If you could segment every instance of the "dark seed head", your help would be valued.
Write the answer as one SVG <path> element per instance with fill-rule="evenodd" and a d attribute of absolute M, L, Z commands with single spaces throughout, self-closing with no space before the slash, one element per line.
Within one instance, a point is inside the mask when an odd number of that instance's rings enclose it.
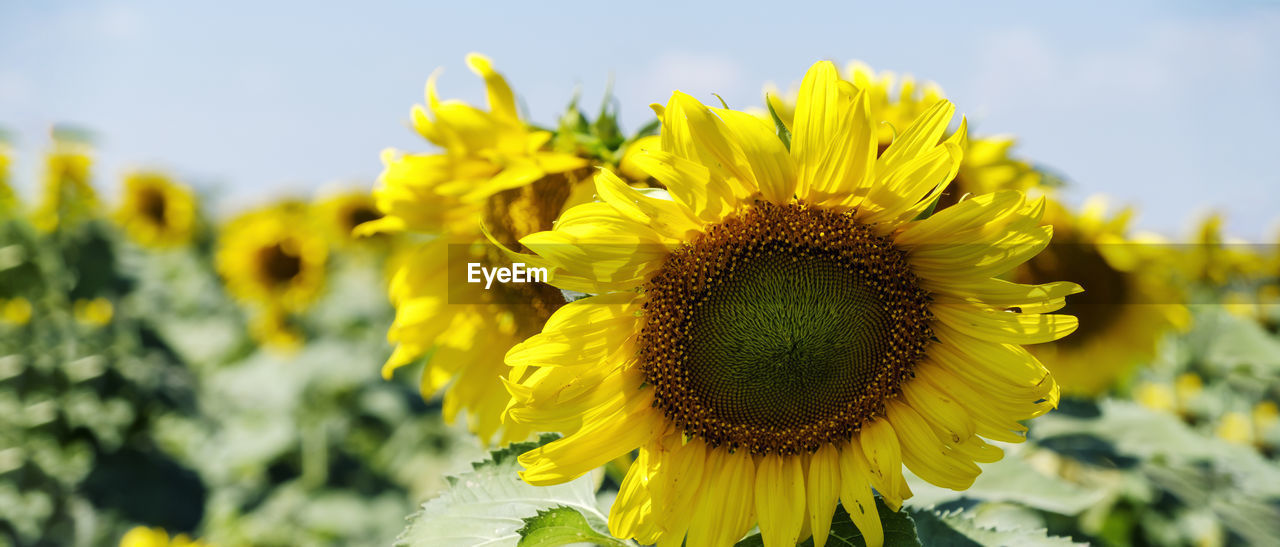
<path fill-rule="evenodd" d="M 885 400 L 897 394 L 932 337 L 928 293 L 921 289 L 904 253 L 848 214 L 796 204 L 779 205 L 758 200 L 749 210 L 712 227 L 707 233 L 669 255 L 660 272 L 645 285 L 645 325 L 639 339 L 641 366 L 655 392 L 658 407 L 685 431 L 711 443 L 763 453 L 793 454 L 852 437 L 864 422 L 883 412 Z"/>

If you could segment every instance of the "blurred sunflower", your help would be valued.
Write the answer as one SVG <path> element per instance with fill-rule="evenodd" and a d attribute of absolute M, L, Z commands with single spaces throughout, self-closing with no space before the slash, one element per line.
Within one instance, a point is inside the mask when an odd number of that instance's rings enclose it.
<path fill-rule="evenodd" d="M 413 108 L 413 125 L 421 135 L 444 150 L 433 154 L 407 154 L 395 151 L 383 152 L 384 168 L 374 195 L 383 218 L 363 225 L 356 233 L 404 230 L 436 236 L 402 255 L 389 290 L 397 315 L 387 337 L 397 347 L 382 369 L 387 378 L 394 370 L 431 353 L 421 378 L 422 395 L 429 398 L 444 389 L 444 416 L 452 422 L 465 409 L 471 429 L 487 442 L 501 429 L 500 415 L 509 398 L 500 378 L 511 371 L 503 363 L 503 354 L 513 345 L 538 332 L 549 315 L 566 302 L 560 290 L 543 283 L 496 283 L 488 290 L 484 284 L 465 284 L 469 262 L 491 267 L 511 264 L 485 238 L 519 250 L 521 237 L 550 228 L 555 218 L 568 206 L 591 200 L 590 166 L 610 163 L 614 157 L 627 157 L 613 117 L 606 109 L 593 125 L 572 104 L 557 133 L 533 128 L 517 116 L 514 96 L 508 84 L 485 57 L 473 53 L 466 58 L 469 68 L 486 81 L 488 112 L 455 100 L 441 101 L 436 92 L 437 71 L 427 82 L 427 106 Z M 515 424 L 502 429 L 503 442 L 527 437 L 529 429 Z"/>
<path fill-rule="evenodd" d="M 483 207 L 488 197 L 506 190 L 521 188 L 552 174 L 562 174 L 586 167 L 587 161 L 574 155 L 551 150 L 546 146 L 553 136 L 551 132 L 530 128 L 517 114 L 514 96 L 505 79 L 493 69 L 490 59 L 478 54 L 469 54 L 466 59 L 469 68 L 485 80 L 490 110 L 486 112 L 457 100 L 440 101 L 436 88 L 439 70 L 431 75 L 426 86 L 427 106 L 415 105 L 412 110 L 412 124 L 418 133 L 444 151 L 436 154 L 406 154 L 393 150 L 383 151 L 384 170 L 373 193 L 383 217 L 367 225 L 361 232 L 410 230 L 427 233 L 437 233 L 447 228 L 475 231 L 475 208 Z M 467 205 L 468 210 L 447 205 Z"/>
<path fill-rule="evenodd" d="M 1172 284 L 1168 274 L 1173 268 L 1174 257 L 1167 246 L 1154 241 L 1128 238 L 1127 227 L 1133 213 L 1129 208 L 1108 219 L 1104 200 L 1092 199 L 1077 216 L 1050 199 L 1044 221 L 1054 229 L 1053 245 L 1013 272 L 1013 280 L 1022 283 L 1040 283 L 1064 278 L 1085 287 L 1085 292 L 1069 298 L 1063 312 L 1079 318 L 1080 328 L 1073 336 L 1057 343 L 1035 346 L 1031 351 L 1053 372 L 1065 393 L 1085 396 L 1098 396 L 1126 377 L 1136 365 L 1152 358 L 1164 333 L 1189 326 L 1190 314 L 1183 304 L 1184 294 Z"/>
<path fill-rule="evenodd" d="M 101 297 L 90 299 L 76 299 L 73 306 L 73 315 L 77 321 L 85 325 L 96 328 L 108 325 L 114 316 L 114 307 L 110 300 Z"/>
<path fill-rule="evenodd" d="M 1186 246 L 1180 263 L 1188 280 L 1193 287 L 1208 292 L 1205 296 L 1222 304 L 1225 310 L 1232 314 L 1266 323 L 1271 317 L 1271 308 L 1277 301 L 1274 289 L 1276 280 L 1280 278 L 1280 260 L 1265 253 L 1266 246 L 1252 245 L 1243 240 L 1225 236 L 1223 228 L 1225 220 L 1221 214 L 1213 213 L 1204 218 L 1197 226 L 1191 245 Z"/>
<path fill-rule="evenodd" d="M 26 325 L 31 319 L 33 312 L 33 308 L 29 300 L 24 297 L 16 297 L 8 300 L 0 299 L 0 322 L 16 325 Z"/>
<path fill-rule="evenodd" d="M 367 222 L 376 221 L 384 217 L 371 195 L 363 191 L 351 191 L 336 194 L 320 200 L 315 206 L 331 240 L 338 247 L 353 249 L 373 246 L 380 238 L 375 234 L 363 237 L 357 236 L 354 232 L 357 227 Z"/>
<path fill-rule="evenodd" d="M 1013 138 L 1005 136 L 969 136 L 964 142 L 963 159 L 954 179 L 939 197 L 936 208 L 940 210 L 953 205 L 965 195 L 980 195 L 1004 189 L 1028 190 L 1042 187 L 1045 181 L 1043 176 L 1027 162 L 1012 157 L 1009 152 L 1015 143 Z M 943 89 L 931 82 L 920 83 L 910 76 L 900 76 L 888 71 L 876 73 L 868 66 L 859 62 L 848 64 L 843 79 L 851 83 L 858 89 L 865 90 L 876 132 L 878 151 L 883 152 L 898 134 L 922 114 L 944 98 Z M 783 98 L 774 86 L 766 89 L 766 101 L 789 131 L 792 127 L 796 100 Z M 794 97 L 797 93 L 789 92 L 787 97 Z"/>
<path fill-rule="evenodd" d="M 1224 233 L 1223 226 L 1226 220 L 1222 214 L 1216 212 L 1206 216 L 1198 223 L 1188 255 L 1182 262 L 1190 272 L 1191 280 L 1201 285 L 1216 288 L 1226 288 L 1235 282 L 1257 276 L 1265 268 L 1262 264 L 1264 259 L 1253 246 L 1242 240 L 1228 237 Z"/>
<path fill-rule="evenodd" d="M 319 296 L 325 285 L 328 250 L 324 237 L 314 228 L 306 205 L 289 202 L 247 212 L 234 219 L 223 228 L 216 257 L 217 267 L 230 293 L 239 300 L 257 308 L 263 315 L 253 323 L 268 329 L 254 328 L 258 338 L 267 342 L 290 339 L 291 333 L 271 332 L 269 326 L 287 327 L 287 322 L 275 320 L 277 314 L 301 313 Z"/>
<path fill-rule="evenodd" d="M 140 526 L 130 529 L 120 540 L 119 547 L 208 547 L 208 544 L 197 539 L 193 540 L 185 534 L 179 534 L 172 537 L 162 528 L 150 528 Z"/>
<path fill-rule="evenodd" d="M 0 213 L 7 216 L 11 213 L 17 210 L 19 204 L 11 183 L 12 155 L 12 150 L 8 143 L 0 138 Z"/>
<path fill-rule="evenodd" d="M 170 248 L 187 244 L 193 238 L 196 222 L 196 200 L 192 191 L 163 174 L 146 172 L 128 174 L 124 180 L 124 199 L 116 214 L 116 220 L 133 240 L 144 247 L 157 248 Z"/>
<path fill-rule="evenodd" d="M 1053 409 L 1059 393 L 1054 379 L 1022 345 L 1052 341 L 1070 333 L 1077 323 L 1073 317 L 1049 314 L 1080 288 L 1069 281 L 1026 286 L 994 279 L 1047 246 L 1052 229 L 1038 225 L 1044 206 L 1014 190 L 979 196 L 917 221 L 959 169 L 966 125 L 943 140 L 955 108 L 945 100 L 932 105 L 879 154 L 868 93 L 839 80 L 835 65 L 820 61 L 809 70 L 801 86 L 789 150 L 771 127 L 748 113 L 706 106 L 678 91 L 661 111 L 661 149 L 637 157 L 640 167 L 665 185 L 669 199 L 633 189 L 607 170 L 596 175 L 596 192 L 603 201 L 571 207 L 549 230 L 519 240 L 536 254 L 523 259 L 550 269 L 556 287 L 595 294 L 560 307 L 537 335 L 510 350 L 510 421 L 567 435 L 521 456 L 524 481 L 537 485 L 565 482 L 632 450 L 640 450 L 620 489 L 608 523 L 615 535 L 666 545 L 730 546 L 758 522 L 765 545 L 793 545 L 807 531 L 823 546 L 838 499 L 872 546 L 884 542 L 872 487 L 896 510 L 910 494 L 900 466 L 937 485 L 964 490 L 982 470 L 974 462 L 996 462 L 1004 453 L 982 438 L 1018 443 L 1026 429 L 1019 422 Z"/>
<path fill-rule="evenodd" d="M 75 139 L 55 137 L 53 149 L 47 156 L 41 184 L 41 197 L 34 214 L 34 222 L 37 228 L 43 231 L 52 231 L 77 221 L 86 219 L 96 214 L 97 204 L 96 194 L 90 182 L 90 169 L 92 162 L 89 145 Z"/>
<path fill-rule="evenodd" d="M 292 316 L 278 304 L 267 304 L 264 309 L 258 310 L 250 320 L 248 326 L 251 337 L 268 347 L 286 351 L 293 351 L 301 348 L 305 341 L 301 329 L 294 323 Z"/>

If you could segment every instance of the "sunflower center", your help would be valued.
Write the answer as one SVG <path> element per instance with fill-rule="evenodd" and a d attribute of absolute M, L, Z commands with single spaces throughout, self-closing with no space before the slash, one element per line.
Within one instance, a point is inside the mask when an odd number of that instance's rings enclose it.
<path fill-rule="evenodd" d="M 1099 252 L 1095 245 L 1083 242 L 1066 230 L 1058 229 L 1054 236 L 1055 242 L 1020 268 L 1016 277 L 1018 282 L 1036 284 L 1062 280 L 1074 282 L 1086 288 L 1084 292 L 1068 296 L 1064 307 L 1055 313 L 1075 315 L 1080 323 L 1075 333 L 1056 343 L 1069 346 L 1087 341 L 1097 334 L 1105 332 L 1112 326 L 1120 315 L 1121 307 L 1128 302 L 1131 290 L 1127 274 L 1113 268 Z"/>
<path fill-rule="evenodd" d="M 278 243 L 259 250 L 259 262 L 262 273 L 267 280 L 274 284 L 284 284 L 290 281 L 300 274 L 302 269 L 302 262 L 300 257 L 284 248 Z"/>
<path fill-rule="evenodd" d="M 164 225 L 166 222 L 166 200 L 164 195 L 159 191 L 153 188 L 146 188 L 139 193 L 139 209 L 144 217 L 156 225 Z"/>
<path fill-rule="evenodd" d="M 932 337 L 927 293 L 920 288 L 903 252 L 850 215 L 794 204 L 755 203 L 748 211 L 712 227 L 706 234 L 669 255 L 660 272 L 644 287 L 646 324 L 639 340 L 641 366 L 664 413 L 689 434 L 700 436 L 712 444 L 746 448 L 754 453 L 792 454 L 850 438 L 866 421 L 883 411 L 885 400 L 896 395 Z"/>
<path fill-rule="evenodd" d="M 585 175 L 581 173 L 558 173 L 547 175 L 531 184 L 497 193 L 490 197 L 485 205 L 484 222 L 490 233 L 498 242 L 510 249 L 522 252 L 529 252 L 518 241 L 526 235 L 550 229 L 569 199 L 575 184 Z M 495 283 L 495 290 L 488 293 L 493 302 L 512 312 L 516 322 L 516 335 L 526 337 L 539 333 L 549 316 L 567 302 L 559 289 L 544 283 Z M 486 243 L 484 261 L 490 266 L 508 266 L 510 259 Z"/>
<path fill-rule="evenodd" d="M 375 209 L 363 206 L 353 208 L 349 211 L 346 220 L 348 234 L 358 226 L 364 223 L 380 219 L 383 215 Z"/>
<path fill-rule="evenodd" d="M 500 243 L 514 250 L 527 251 L 519 244 L 519 239 L 533 233 L 550 229 L 570 196 L 574 183 L 579 179 L 571 174 L 556 173 L 547 175 L 531 184 L 499 192 L 489 197 L 485 205 L 484 221 L 490 232 Z"/>

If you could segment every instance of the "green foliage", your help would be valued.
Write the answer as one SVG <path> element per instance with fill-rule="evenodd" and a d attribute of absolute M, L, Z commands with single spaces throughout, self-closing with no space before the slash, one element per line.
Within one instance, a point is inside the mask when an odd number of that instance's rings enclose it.
<path fill-rule="evenodd" d="M 589 521 L 602 522 L 606 519 L 595 498 L 597 479 L 590 474 L 561 484 L 541 487 L 528 485 L 519 478 L 518 455 L 553 440 L 555 436 L 545 435 L 537 442 L 517 443 L 495 452 L 486 460 L 474 463 L 472 471 L 449 477 L 449 489 L 423 504 L 421 510 L 409 517 L 410 522 L 395 544 L 403 546 L 516 544 L 521 538 L 520 530 L 527 527 L 526 519 L 537 517 L 540 511 L 561 507 L 573 510 Z"/>
<path fill-rule="evenodd" d="M 912 511 L 912 515 L 918 535 L 924 545 L 939 546 L 1013 545 L 1031 547 L 1047 547 L 1071 545 L 1077 545 L 1068 538 L 1051 536 L 1043 529 L 998 528 L 980 526 L 972 517 L 959 512 Z"/>
<path fill-rule="evenodd" d="M 790 149 L 792 135 L 790 131 L 775 110 L 771 102 L 765 101 L 770 115 L 775 125 L 776 132 L 779 138 L 787 149 Z"/>
<path fill-rule="evenodd" d="M 1103 400 L 1097 416 L 1082 417 L 1050 414 L 1038 420 L 1033 431 L 1041 443 L 1095 446 L 1092 465 L 1121 468 L 1117 472 L 1148 489 L 1151 493 L 1113 492 L 1112 503 L 1127 508 L 1138 520 L 1123 523 L 1111 521 L 1109 525 L 1124 530 L 1113 534 L 1128 536 L 1132 529 L 1162 515 L 1148 507 L 1162 499 L 1181 507 L 1195 507 L 1207 510 L 1231 533 L 1254 542 L 1280 536 L 1280 510 L 1270 501 L 1280 498 L 1280 469 L 1251 446 L 1232 443 L 1197 432 L 1173 414 L 1158 412 L 1128 401 Z M 1153 527 L 1166 526 L 1167 522 L 1157 522 Z"/>
<path fill-rule="evenodd" d="M 580 91 L 576 92 L 566 109 L 561 116 L 555 131 L 552 148 L 560 152 L 577 154 L 582 157 L 593 158 L 607 165 L 615 165 L 620 162 L 627 146 L 636 139 L 656 133 L 658 125 L 657 120 L 647 123 L 630 138 L 625 137 L 618 118 L 619 102 L 612 92 L 612 79 L 606 87 L 602 103 L 593 122 L 579 107 Z"/>
<path fill-rule="evenodd" d="M 1175 465 L 1204 465 L 1216 471 L 1222 479 L 1229 480 L 1233 489 L 1239 493 L 1267 497 L 1280 497 L 1280 470 L 1249 446 L 1234 444 L 1199 434 L 1173 415 L 1154 411 L 1128 401 L 1106 400 L 1100 404 L 1101 415 L 1094 417 L 1076 417 L 1052 413 L 1036 420 L 1033 431 L 1042 444 L 1061 437 L 1079 444 L 1089 438 L 1101 441 L 1114 454 L 1113 461 L 1120 461 L 1123 456 L 1143 462 Z"/>
<path fill-rule="evenodd" d="M 192 530 L 200 523 L 205 487 L 199 477 L 157 446 L 149 432 L 160 415 L 182 420 L 190 416 L 194 378 L 156 333 L 149 319 L 129 313 L 137 282 L 119 264 L 122 245 L 111 226 L 101 221 L 82 222 L 51 233 L 39 233 L 23 221 L 0 221 L 0 274 L 5 298 L 26 298 L 32 305 L 31 319 L 24 324 L 0 324 L 0 411 L 5 417 L 0 426 L 0 506 L 22 508 L 0 513 L 0 538 L 19 544 L 114 541 L 130 521 L 145 521 L 179 530 Z M 96 298 L 113 303 L 114 312 L 107 324 L 88 324 L 74 315 L 75 300 Z M 189 500 L 181 504 L 155 502 L 170 499 Z"/>
<path fill-rule="evenodd" d="M 922 539 L 917 533 L 915 524 L 909 511 L 891 511 L 878 496 L 876 502 L 884 533 L 884 546 L 889 547 L 919 547 L 922 543 Z M 862 534 L 842 506 L 837 506 L 826 545 L 836 547 L 863 547 L 866 543 Z M 764 545 L 762 537 L 758 534 L 752 534 L 737 543 L 735 547 L 755 547 Z M 814 545 L 811 537 L 798 545 L 805 547 L 810 547 Z"/>
<path fill-rule="evenodd" d="M 1044 511 L 1065 515 L 1076 515 L 1097 503 L 1105 496 L 1105 492 L 1084 487 L 1057 476 L 1044 473 L 1028 464 L 1027 457 L 1034 457 L 1040 451 L 1030 448 L 1018 451 L 1018 446 L 1006 447 L 1006 456 L 1002 460 L 985 466 L 971 487 L 963 491 L 956 491 L 935 486 L 916 478 L 908 473 L 908 479 L 914 496 L 905 503 L 914 508 L 927 508 L 967 500 L 985 502 L 1007 502 Z"/>
<path fill-rule="evenodd" d="M 599 521 L 589 522 L 588 518 L 574 508 L 563 506 L 557 506 L 550 509 L 541 510 L 534 516 L 523 519 L 524 524 L 517 532 L 520 537 L 517 547 L 555 547 L 572 544 L 587 543 L 608 547 L 617 547 L 634 546 L 633 542 L 618 539 L 609 535 L 605 523 Z"/>
<path fill-rule="evenodd" d="M 312 311 L 296 318 L 311 342 L 295 354 L 260 348 L 247 334 L 245 311 L 225 293 L 213 268 L 211 234 L 198 233 L 196 246 L 162 252 L 140 249 L 125 241 L 115 224 L 93 219 L 43 234 L 21 219 L 0 220 L 0 299 L 23 297 L 34 309 L 29 323 L 0 325 L 0 470 L 0 544 L 113 544 L 133 525 L 158 526 L 225 545 L 388 544 L 401 526 L 404 508 L 441 487 L 447 456 L 468 452 L 460 432 L 444 427 L 437 409 L 424 404 L 414 385 L 384 381 L 377 372 L 389 350 L 384 339 L 391 313 L 378 261 L 334 254 L 329 293 Z M 115 310 L 107 325 L 88 324 L 74 316 L 76 299 L 106 298 Z"/>

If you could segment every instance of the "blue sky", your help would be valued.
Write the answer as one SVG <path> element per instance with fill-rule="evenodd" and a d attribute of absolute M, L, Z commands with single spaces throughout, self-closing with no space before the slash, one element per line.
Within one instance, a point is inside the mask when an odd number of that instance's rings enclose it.
<path fill-rule="evenodd" d="M 1272 2 L 1183 2 L 1077 3 L 974 2 L 897 6 L 887 2 L 811 4 L 739 2 L 701 7 L 689 2 L 360 3 L 31 1 L 0 5 L 0 123 L 18 140 L 20 185 L 29 191 L 50 124 L 64 122 L 94 130 L 99 147 L 97 184 L 110 199 L 123 168 L 162 167 L 216 195 L 223 212 L 275 197 L 344 185 L 369 186 L 379 171 L 378 151 L 386 147 L 428 150 L 407 128 L 409 107 L 422 100 L 423 82 L 434 68 L 444 66 L 443 95 L 482 102 L 482 87 L 461 62 L 467 51 L 486 52 L 508 77 L 536 122 L 550 123 L 580 85 L 587 104 L 597 104 L 609 74 L 614 76 L 626 126 L 634 129 L 649 119 L 648 102 L 663 101 L 677 88 L 710 102 L 717 92 L 735 108 L 758 105 L 766 81 L 787 87 L 816 59 L 862 60 L 877 68 L 906 72 L 941 84 L 978 133 L 1018 135 L 1021 155 L 1065 173 L 1073 182 L 1070 201 L 1101 192 L 1140 208 L 1138 227 L 1178 238 L 1190 232 L 1189 222 L 1211 208 L 1227 212 L 1229 233 L 1254 240 L 1275 241 L 1280 232 L 1280 175 L 1276 163 L 1280 115 L 1280 4 Z"/>

